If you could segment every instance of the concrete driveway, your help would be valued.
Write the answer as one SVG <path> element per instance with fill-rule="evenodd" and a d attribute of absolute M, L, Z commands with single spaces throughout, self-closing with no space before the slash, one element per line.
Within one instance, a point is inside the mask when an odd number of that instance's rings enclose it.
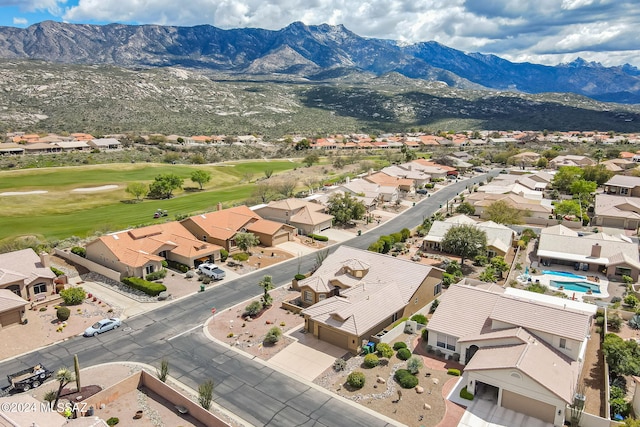
<path fill-rule="evenodd" d="M 321 232 L 321 234 L 327 236 L 330 240 L 338 242 L 343 242 L 353 238 L 357 235 L 355 233 L 343 230 L 331 228 L 325 230 Z"/>
<path fill-rule="evenodd" d="M 296 340 L 274 356 L 270 358 L 268 364 L 305 380 L 312 381 L 327 369 L 332 366 L 336 358 L 343 356 L 348 351 L 320 340 L 308 333 L 302 333 L 305 327 L 294 329 L 291 333 L 285 334 Z"/>
<path fill-rule="evenodd" d="M 499 406 L 492 401 L 478 398 L 473 400 L 472 404 L 468 407 L 458 425 L 458 427 L 511 427 L 515 426 L 526 427 L 553 427 L 553 424 L 547 423 L 543 421 Z"/>
<path fill-rule="evenodd" d="M 287 241 L 277 245 L 277 248 L 288 252 L 296 256 L 303 256 L 312 253 L 314 253 L 319 249 L 308 246 L 299 243 L 294 241 Z"/>

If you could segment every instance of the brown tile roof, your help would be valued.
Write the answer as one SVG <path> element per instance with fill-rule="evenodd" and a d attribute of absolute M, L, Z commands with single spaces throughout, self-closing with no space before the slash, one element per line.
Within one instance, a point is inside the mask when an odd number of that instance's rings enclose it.
<path fill-rule="evenodd" d="M 250 224 L 246 227 L 247 231 L 265 234 L 273 235 L 286 225 L 281 223 L 264 219 L 260 219 Z"/>
<path fill-rule="evenodd" d="M 245 228 L 250 224 L 262 218 L 246 206 L 243 205 L 223 210 L 214 211 L 191 217 L 183 221 L 191 221 L 201 228 L 212 237 L 222 240 L 226 240 L 230 239 L 243 228 Z"/>
<path fill-rule="evenodd" d="M 292 223 L 315 225 L 321 224 L 328 221 L 332 221 L 334 217 L 330 215 L 320 212 L 313 210 L 309 206 L 305 206 L 289 218 Z"/>
<path fill-rule="evenodd" d="M 391 186 L 395 187 L 402 186 L 412 186 L 414 182 L 412 179 L 404 178 L 400 178 L 388 175 L 382 172 L 378 172 L 368 176 L 364 177 L 365 180 L 384 186 Z"/>

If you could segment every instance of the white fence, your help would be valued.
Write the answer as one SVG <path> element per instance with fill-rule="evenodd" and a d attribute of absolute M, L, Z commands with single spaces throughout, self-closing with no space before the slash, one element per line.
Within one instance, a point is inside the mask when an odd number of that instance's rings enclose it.
<path fill-rule="evenodd" d="M 77 255 L 70 252 L 64 251 L 56 248 L 55 251 L 56 256 L 66 259 L 74 263 L 82 266 L 92 271 L 102 275 L 113 280 L 117 281 L 121 281 L 121 273 L 89 260 L 83 257 Z"/>

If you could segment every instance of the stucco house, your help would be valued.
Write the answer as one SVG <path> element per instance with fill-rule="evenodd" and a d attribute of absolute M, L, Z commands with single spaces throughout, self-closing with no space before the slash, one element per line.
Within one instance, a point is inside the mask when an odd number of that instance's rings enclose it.
<path fill-rule="evenodd" d="M 245 205 L 224 209 L 220 208 L 216 211 L 193 216 L 182 220 L 181 224 L 200 240 L 221 246 L 230 253 L 238 249 L 234 238 L 238 232 L 251 232 L 259 239 L 261 246 L 273 246 L 293 239 L 296 234 L 296 227 L 265 219 Z"/>
<path fill-rule="evenodd" d="M 121 273 L 121 277 L 143 277 L 149 274 L 162 269 L 162 260 L 175 261 L 190 267 L 194 267 L 205 261 L 219 261 L 221 247 L 212 243 L 203 242 L 195 238 L 183 225 L 176 221 L 171 222 L 117 232 L 99 237 L 86 245 L 86 258 L 89 260 Z"/>
<path fill-rule="evenodd" d="M 527 295 L 527 291 L 507 289 L 494 285 L 471 286 L 464 284 L 457 284 L 450 287 L 442 296 L 438 307 L 427 325 L 429 346 L 450 358 L 457 359 L 465 365 L 462 381 L 470 393 L 494 400 L 499 406 L 543 420 L 556 426 L 563 426 L 566 405 L 573 403 L 588 341 L 591 322 L 596 310 L 595 306 L 542 295 Z"/>
<path fill-rule="evenodd" d="M 318 234 L 327 229 L 332 228 L 333 216 L 325 213 L 325 206 L 295 198 L 290 198 L 282 200 L 269 202 L 268 204 L 258 207 L 254 211 L 263 218 L 283 224 L 287 224 L 296 228 L 299 234 L 307 235 L 312 234 Z"/>
<path fill-rule="evenodd" d="M 636 230 L 640 227 L 640 197 L 633 197 L 619 196 L 604 194 L 597 194 L 595 198 L 595 215 L 592 220 L 592 224 L 600 226 L 607 227 Z"/>
<path fill-rule="evenodd" d="M 565 265 L 577 267 L 584 271 L 598 272 L 605 275 L 610 279 L 621 281 L 624 275 L 629 276 L 636 282 L 640 271 L 640 262 L 637 244 L 632 242 L 630 238 L 622 235 L 614 236 L 603 233 L 586 234 L 575 231 L 561 225 L 551 227 L 543 228 L 540 233 L 537 255 L 539 263 L 544 266 L 557 265 Z"/>
<path fill-rule="evenodd" d="M 553 169 L 558 169 L 564 166 L 577 166 L 581 167 L 586 166 L 591 166 L 597 164 L 594 160 L 586 156 L 578 155 L 560 155 L 550 160 L 548 166 Z"/>
<path fill-rule="evenodd" d="M 301 312 L 305 319 L 305 330 L 322 340 L 348 350 L 353 353 L 359 352 L 362 344 L 400 318 L 411 316 L 439 296 L 442 290 L 442 270 L 426 265 L 377 253 L 345 246 L 341 246 L 332 254 L 327 257 L 319 268 L 310 277 L 298 282 L 302 304 L 308 307 Z"/>
<path fill-rule="evenodd" d="M 42 299 L 55 291 L 54 280 L 56 276 L 50 268 L 48 254 L 43 253 L 38 255 L 30 248 L 17 251 L 0 254 L 0 290 L 7 290 L 0 293 L 0 327 L 22 322 L 24 314 L 24 307 L 28 301 L 34 301 Z M 18 297 L 14 299 L 8 292 Z"/>
<path fill-rule="evenodd" d="M 512 164 L 519 166 L 531 166 L 537 163 L 542 156 L 540 154 L 533 152 L 523 152 L 513 156 L 509 159 Z"/>
<path fill-rule="evenodd" d="M 621 175 L 615 175 L 604 184 L 604 192 L 607 194 L 635 197 L 640 197 L 640 177 Z"/>
<path fill-rule="evenodd" d="M 453 226 L 466 225 L 473 225 L 478 229 L 484 231 L 487 237 L 487 257 L 491 258 L 497 256 L 506 256 L 512 247 L 515 236 L 515 231 L 506 226 L 491 221 L 477 222 L 465 215 L 458 215 L 446 219 L 443 221 L 434 221 L 427 235 L 423 238 L 422 248 L 425 250 L 441 250 L 441 243 L 448 230 Z"/>
<path fill-rule="evenodd" d="M 364 178 L 366 181 L 387 187 L 397 187 L 399 191 L 407 193 L 411 192 L 415 189 L 414 185 L 414 180 L 409 178 L 403 178 L 399 176 L 393 176 L 383 172 L 378 172 L 365 176 Z"/>
<path fill-rule="evenodd" d="M 361 179 L 356 179 L 354 180 L 349 180 L 345 183 L 340 185 L 338 188 L 344 192 L 352 195 L 365 204 L 369 208 L 375 208 L 378 202 L 395 202 L 399 196 L 399 191 L 397 186 L 384 186 Z"/>
<path fill-rule="evenodd" d="M 466 197 L 465 201 L 471 204 L 475 209 L 475 215 L 487 220 L 488 216 L 484 211 L 488 206 L 497 201 L 503 201 L 510 206 L 526 212 L 528 217 L 542 219 L 548 219 L 553 211 L 552 206 L 542 203 L 544 199 L 534 199 L 521 196 L 521 195 L 510 193 L 505 194 L 474 192 Z"/>

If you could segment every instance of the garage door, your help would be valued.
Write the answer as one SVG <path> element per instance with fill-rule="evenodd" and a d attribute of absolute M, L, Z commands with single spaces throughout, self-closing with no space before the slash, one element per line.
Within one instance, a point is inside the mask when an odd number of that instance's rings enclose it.
<path fill-rule="evenodd" d="M 289 233 L 285 233 L 287 232 L 276 235 L 273 239 L 272 246 L 276 246 L 276 245 L 289 241 Z"/>
<path fill-rule="evenodd" d="M 554 424 L 555 419 L 555 406 L 539 401 L 531 399 L 522 395 L 503 389 L 502 398 L 502 407 L 536 418 L 540 419 L 546 422 Z"/>
<path fill-rule="evenodd" d="M 20 311 L 13 311 L 9 312 L 0 314 L 0 326 L 3 327 L 15 324 L 19 324 L 21 322 L 21 318 Z"/>
<path fill-rule="evenodd" d="M 348 337 L 334 330 L 322 326 L 318 326 L 318 335 L 319 339 L 325 341 L 342 348 L 348 348 Z"/>
<path fill-rule="evenodd" d="M 608 227 L 619 228 L 623 228 L 624 226 L 624 219 L 616 218 L 603 218 L 602 225 Z"/>

